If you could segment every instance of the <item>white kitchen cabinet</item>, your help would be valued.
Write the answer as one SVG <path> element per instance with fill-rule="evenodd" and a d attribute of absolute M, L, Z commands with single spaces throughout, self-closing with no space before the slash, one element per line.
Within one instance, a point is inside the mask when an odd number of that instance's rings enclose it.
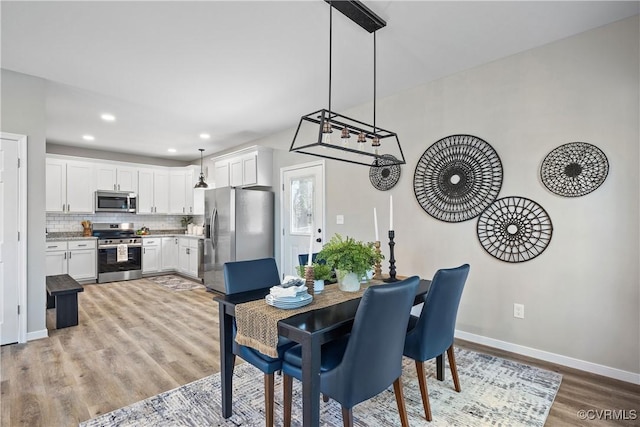
<path fill-rule="evenodd" d="M 96 190 L 103 190 L 137 192 L 138 188 L 137 181 L 138 180 L 136 168 L 109 164 L 97 164 L 95 168 L 96 174 Z"/>
<path fill-rule="evenodd" d="M 229 187 L 241 187 L 243 184 L 243 163 L 242 158 L 238 157 L 229 160 Z"/>
<path fill-rule="evenodd" d="M 165 169 L 139 169 L 138 174 L 138 213 L 161 214 L 165 214 L 169 213 L 169 172 Z"/>
<path fill-rule="evenodd" d="M 47 242 L 46 253 L 46 275 L 68 274 L 76 280 L 95 280 L 97 276 L 96 244 L 95 240 L 89 239 L 83 239 L 81 240 L 55 242 Z"/>
<path fill-rule="evenodd" d="M 77 241 L 71 241 L 67 242 L 69 250 L 68 269 L 68 274 L 76 280 L 84 280 L 97 279 L 96 240 L 79 240 Z"/>
<path fill-rule="evenodd" d="M 161 237 L 161 260 L 160 269 L 163 271 L 172 271 L 178 269 L 178 262 L 179 246 L 177 237 Z"/>
<path fill-rule="evenodd" d="M 45 255 L 46 261 L 46 276 L 51 275 L 68 274 L 68 253 L 67 241 L 63 242 L 47 242 Z"/>
<path fill-rule="evenodd" d="M 228 187 L 230 182 L 229 173 L 229 160 L 222 160 L 214 162 L 214 166 L 215 188 L 219 188 Z"/>
<path fill-rule="evenodd" d="M 237 187 L 272 186 L 272 165 L 273 157 L 271 149 L 262 147 L 255 146 L 214 159 L 215 181 L 215 187 L 219 188 L 228 186 Z"/>
<path fill-rule="evenodd" d="M 142 272 L 143 274 L 159 272 L 161 268 L 161 251 L 162 247 L 160 238 L 143 238 L 142 241 L 143 252 L 142 257 Z"/>
<path fill-rule="evenodd" d="M 193 166 L 187 166 L 185 173 L 185 209 L 186 213 L 191 215 L 195 214 L 194 198 L 195 188 L 194 188 L 199 176 L 199 172 L 197 175 Z"/>
<path fill-rule="evenodd" d="M 195 188 L 193 194 L 193 215 L 204 215 L 205 211 L 204 206 L 205 194 L 206 188 Z"/>
<path fill-rule="evenodd" d="M 51 158 L 46 158 L 46 212 L 71 213 L 93 213 L 94 209 L 94 194 L 95 190 L 94 179 L 94 165 L 88 162 L 66 160 Z"/>
<path fill-rule="evenodd" d="M 192 215 L 196 214 L 194 210 L 194 187 L 196 182 L 194 179 L 194 167 L 190 166 L 181 169 L 173 168 L 170 173 L 169 195 L 170 201 L 169 214 L 175 214 Z"/>
<path fill-rule="evenodd" d="M 169 185 L 169 214 L 186 214 L 186 196 L 185 192 L 186 184 L 186 173 L 182 170 L 173 170 L 170 172 Z"/>
<path fill-rule="evenodd" d="M 185 238 L 179 238 L 179 253 L 178 260 L 179 262 L 178 271 L 183 274 L 191 277 L 198 278 L 198 271 L 200 259 L 199 248 L 199 239 L 193 238 Z"/>

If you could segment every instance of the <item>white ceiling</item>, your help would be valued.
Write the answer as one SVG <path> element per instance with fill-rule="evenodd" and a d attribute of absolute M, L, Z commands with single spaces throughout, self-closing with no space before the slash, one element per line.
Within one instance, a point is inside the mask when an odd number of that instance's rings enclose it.
<path fill-rule="evenodd" d="M 99 2 L 89 1 L 1 2 L 1 68 L 47 79 L 47 142 L 189 161 L 199 158 L 198 148 L 206 148 L 205 156 L 297 125 L 300 117 L 328 105 L 328 32 L 329 7 L 323 0 L 290 2 L 262 1 L 183 1 Z M 379 98 L 457 72 L 566 37 L 639 13 L 639 2 L 589 1 L 510 1 L 488 2 L 474 1 L 365 1 L 366 5 L 388 23 L 377 34 L 377 89 Z M 371 100 L 373 95 L 373 36 L 334 10 L 332 110 L 340 111 Z M 114 123 L 103 122 L 98 116 L 106 111 L 118 117 Z M 212 134 L 210 141 L 201 141 L 198 136 L 202 131 Z M 81 140 L 84 133 L 96 136 L 92 143 Z M 168 148 L 178 149 L 176 154 L 167 153 Z"/>

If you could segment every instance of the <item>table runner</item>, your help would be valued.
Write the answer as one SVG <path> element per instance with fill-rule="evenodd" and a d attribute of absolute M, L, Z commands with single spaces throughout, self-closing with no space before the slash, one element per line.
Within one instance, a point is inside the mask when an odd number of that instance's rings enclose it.
<path fill-rule="evenodd" d="M 353 299 L 360 298 L 368 286 L 385 283 L 377 280 L 372 280 L 367 284 L 361 285 L 361 289 L 356 292 L 349 292 L 341 291 L 337 284 L 326 285 L 322 293 L 314 295 L 313 302 L 301 308 L 287 310 L 274 307 L 267 304 L 264 299 L 249 302 L 236 305 L 235 309 L 237 332 L 235 339 L 238 344 L 251 347 L 270 357 L 278 357 L 277 351 L 278 335 L 278 321 L 300 313 L 323 308 Z"/>

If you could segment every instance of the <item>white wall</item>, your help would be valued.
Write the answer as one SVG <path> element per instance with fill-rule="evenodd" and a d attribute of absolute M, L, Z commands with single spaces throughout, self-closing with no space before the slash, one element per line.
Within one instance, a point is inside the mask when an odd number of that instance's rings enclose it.
<path fill-rule="evenodd" d="M 458 330 L 618 370 L 635 382 L 640 378 L 639 211 L 639 24 L 637 16 L 592 31 L 481 66 L 378 101 L 378 125 L 397 132 L 407 159 L 398 185 L 386 193 L 374 189 L 368 179 L 368 168 L 327 160 L 327 236 L 337 233 L 373 241 L 373 207 L 377 207 L 381 230 L 388 230 L 388 197 L 393 193 L 397 272 L 431 277 L 438 268 L 451 267 L 467 262 L 472 266 L 458 316 Z M 418 159 L 429 146 L 445 136 L 464 133 L 475 135 L 491 143 L 502 160 L 505 178 L 499 197 L 522 196 L 535 200 L 547 210 L 555 227 L 550 245 L 539 257 L 524 263 L 510 264 L 495 259 L 481 248 L 476 235 L 476 219 L 456 224 L 445 223 L 428 216 L 416 202 L 413 189 L 413 175 Z M 595 192 L 579 198 L 563 198 L 548 192 L 539 180 L 539 166 L 547 153 L 562 144 L 576 141 L 590 142 L 604 151 L 610 163 L 609 177 Z M 287 152 L 294 133 L 293 129 L 255 142 L 278 149 L 274 159 L 274 183 L 279 181 L 279 167 L 306 162 L 314 158 Z M 371 122 L 371 104 L 341 113 Z M 513 302 L 525 304 L 525 319 L 513 319 Z M 345 216 L 344 226 L 334 224 L 337 213 Z M 345 191 L 344 182 L 360 191 Z"/>
<path fill-rule="evenodd" d="M 27 261 L 27 330 L 28 338 L 46 333 L 45 302 L 45 196 L 45 82 L 41 79 L 9 71 L 2 69 L 1 74 L 1 102 L 0 131 L 27 135 L 28 176 L 27 211 L 28 244 Z"/>

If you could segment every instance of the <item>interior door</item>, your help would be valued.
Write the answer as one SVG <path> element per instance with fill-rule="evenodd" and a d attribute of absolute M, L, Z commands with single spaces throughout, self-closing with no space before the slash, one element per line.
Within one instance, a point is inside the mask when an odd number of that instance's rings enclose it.
<path fill-rule="evenodd" d="M 298 255 L 308 253 L 311 244 L 313 253 L 319 252 L 322 247 L 324 239 L 324 203 L 325 199 L 324 182 L 324 162 L 314 162 L 281 169 L 281 176 L 282 201 L 281 210 L 282 241 L 281 248 L 282 257 L 281 270 L 282 275 L 297 275 Z"/>
<path fill-rule="evenodd" d="M 18 227 L 19 214 L 18 187 L 18 142 L 4 138 L 0 140 L 0 198 L 2 205 L 2 213 L 0 220 L 0 345 L 18 342 L 19 334 L 18 312 L 19 296 Z"/>

